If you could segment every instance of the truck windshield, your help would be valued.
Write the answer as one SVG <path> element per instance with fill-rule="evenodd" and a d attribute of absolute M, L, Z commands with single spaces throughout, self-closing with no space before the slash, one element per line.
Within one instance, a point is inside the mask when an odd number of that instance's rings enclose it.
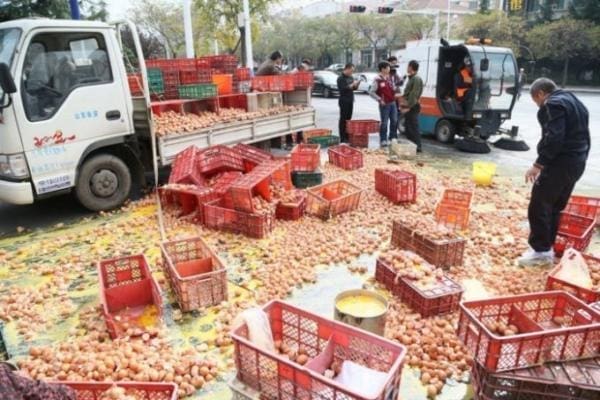
<path fill-rule="evenodd" d="M 488 51 L 484 52 L 470 51 L 474 67 L 475 83 L 477 88 L 474 106 L 474 110 L 485 110 L 489 109 L 498 110 L 509 110 L 511 106 L 513 99 L 517 94 L 517 71 L 513 53 L 495 53 Z M 480 68 L 480 61 L 486 57 L 489 61 L 489 70 L 481 72 Z"/>

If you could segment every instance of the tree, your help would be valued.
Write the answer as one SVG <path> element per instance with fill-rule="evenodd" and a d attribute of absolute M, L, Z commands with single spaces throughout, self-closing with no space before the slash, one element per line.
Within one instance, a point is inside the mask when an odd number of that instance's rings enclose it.
<path fill-rule="evenodd" d="M 167 49 L 168 56 L 175 56 L 183 53 L 185 43 L 183 23 L 183 11 L 180 3 L 173 0 L 136 0 L 128 11 L 130 18 L 142 29 L 161 38 Z"/>
<path fill-rule="evenodd" d="M 149 32 L 138 31 L 138 35 L 144 59 L 158 58 L 162 58 L 166 56 L 166 52 L 165 45 L 161 42 L 157 36 Z M 133 72 L 137 70 L 139 66 L 131 31 L 124 25 L 121 29 L 121 36 L 123 44 L 124 60 L 128 72 Z"/>
<path fill-rule="evenodd" d="M 500 11 L 492 11 L 488 14 L 475 14 L 464 17 L 463 23 L 459 33 L 465 37 L 493 38 L 494 45 L 505 47 L 510 47 L 517 56 L 520 54 L 521 46 L 523 41 L 522 39 L 525 35 L 525 22 L 520 16 L 508 16 L 504 13 Z"/>
<path fill-rule="evenodd" d="M 0 22 L 10 20 L 21 18 L 42 17 L 46 17 L 54 19 L 71 19 L 69 3 L 67 0 L 10 0 L 8 1 L 0 1 Z M 106 1 L 102 0 L 79 0 L 82 18 L 85 19 L 96 19 L 105 20 L 108 14 L 106 10 Z"/>
<path fill-rule="evenodd" d="M 538 18 L 537 16 L 539 22 L 549 22 L 554 20 L 554 11 L 553 6 L 557 6 L 557 0 L 539 0 L 539 5 Z"/>
<path fill-rule="evenodd" d="M 573 0 L 569 5 L 569 9 L 570 13 L 574 18 L 579 19 L 586 19 L 595 22 L 596 24 L 600 24 L 600 2 L 597 0 Z"/>
<path fill-rule="evenodd" d="M 589 58 L 598 58 L 598 53 L 599 41 L 597 37 L 600 33 L 600 30 L 590 21 L 581 21 L 570 18 L 563 18 L 554 22 L 537 25 L 528 32 L 527 39 L 532 49 L 538 58 L 547 58 L 551 60 L 563 62 L 563 71 L 562 86 L 566 86 L 570 60 L 579 56 L 585 56 Z"/>
<path fill-rule="evenodd" d="M 480 0 L 479 11 L 479 13 L 484 14 L 488 14 L 490 10 L 489 7 L 489 0 Z"/>

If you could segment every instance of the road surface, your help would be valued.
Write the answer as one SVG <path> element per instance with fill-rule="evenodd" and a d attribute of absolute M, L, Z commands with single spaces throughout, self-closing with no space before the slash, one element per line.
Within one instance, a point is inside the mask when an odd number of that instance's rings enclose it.
<path fill-rule="evenodd" d="M 527 152 L 510 152 L 493 148 L 491 154 L 477 155 L 458 152 L 450 145 L 444 145 L 432 140 L 424 140 L 423 147 L 425 153 L 438 155 L 441 157 L 459 160 L 487 160 L 495 162 L 499 170 L 510 168 L 513 174 L 524 173 L 535 159 L 535 148 L 540 132 L 536 119 L 537 108 L 528 96 L 523 96 L 516 106 L 509 125 L 518 125 L 522 136 L 532 149 Z M 15 234 L 18 226 L 28 229 L 41 228 L 87 216 L 94 215 L 79 205 L 72 195 L 65 195 L 24 206 L 16 206 L 0 203 L 0 236 Z M 600 196 L 600 145 L 595 144 L 600 141 L 600 115 L 591 111 L 600 109 L 600 94 L 579 94 L 582 100 L 590 110 L 592 139 L 593 145 L 586 172 L 576 187 L 576 191 Z M 338 113 L 337 99 L 327 99 L 315 97 L 312 102 L 317 111 L 317 123 L 319 127 L 332 129 L 337 135 Z M 366 95 L 357 93 L 354 118 L 359 119 L 366 118 L 379 119 L 376 103 Z"/>

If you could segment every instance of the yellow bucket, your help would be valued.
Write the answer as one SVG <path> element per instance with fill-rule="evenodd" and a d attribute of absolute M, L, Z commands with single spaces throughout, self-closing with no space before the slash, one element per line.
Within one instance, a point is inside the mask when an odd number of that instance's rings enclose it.
<path fill-rule="evenodd" d="M 487 186 L 491 185 L 493 176 L 496 172 L 496 164 L 489 162 L 477 161 L 473 163 L 473 167 L 472 180 L 478 185 L 483 186 Z"/>

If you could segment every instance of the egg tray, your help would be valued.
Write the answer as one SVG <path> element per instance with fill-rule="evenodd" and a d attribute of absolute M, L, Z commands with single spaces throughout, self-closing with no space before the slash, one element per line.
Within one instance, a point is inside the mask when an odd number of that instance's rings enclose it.
<path fill-rule="evenodd" d="M 170 283 L 182 311 L 186 312 L 220 304 L 228 299 L 227 273 L 223 262 L 200 237 L 172 241 L 161 242 L 162 267 L 164 272 Z"/>
<path fill-rule="evenodd" d="M 569 282 L 554 277 L 561 267 L 559 263 L 548 275 L 546 285 L 546 290 L 562 290 L 570 293 L 585 302 L 588 303 L 600 302 L 600 290 L 594 290 L 581 287 Z M 600 266 L 600 259 L 589 255 L 582 254 L 583 257 L 588 265 L 592 263 L 596 264 Z"/>
<path fill-rule="evenodd" d="M 231 335 L 234 342 L 234 354 L 237 371 L 237 380 L 257 391 L 266 399 L 375 400 L 397 399 L 398 395 L 402 369 L 406 352 L 405 346 L 343 323 L 324 318 L 281 301 L 272 301 L 264 306 L 263 310 L 269 319 L 273 338 L 292 348 L 304 347 L 309 360 L 304 366 L 291 361 L 285 356 L 261 348 L 249 340 L 248 326 L 244 324 L 236 328 Z M 342 362 L 347 360 L 352 361 L 366 367 L 386 374 L 385 383 L 377 393 L 369 397 L 357 393 L 324 376 L 325 369 L 334 361 Z"/>
<path fill-rule="evenodd" d="M 551 291 L 465 302 L 461 303 L 457 334 L 475 360 L 489 372 L 500 372 L 540 365 L 549 362 L 567 361 L 597 357 L 600 351 L 600 312 L 596 311 L 569 293 L 561 291 Z M 518 334 L 503 336 L 489 330 L 492 324 L 515 325 L 518 330 Z"/>
<path fill-rule="evenodd" d="M 438 267 L 446 269 L 463 264 L 464 254 L 466 239 L 462 238 L 438 240 L 431 239 L 421 234 L 417 233 L 412 229 L 403 225 L 401 221 L 394 221 L 392 228 L 391 244 L 396 247 L 414 252 L 430 263 Z"/>
<path fill-rule="evenodd" d="M 60 383 L 74 390 L 76 395 L 76 400 L 94 400 L 98 399 L 108 390 L 114 386 L 122 387 L 129 393 L 133 394 L 137 399 L 168 400 L 174 400 L 178 399 L 178 389 L 176 384 L 172 383 L 131 382 L 72 382 L 68 381 L 64 382 L 55 382 Z"/>
<path fill-rule="evenodd" d="M 395 271 L 385 262 L 378 258 L 376 262 L 375 279 L 386 287 L 390 291 L 408 305 L 415 311 L 421 314 L 423 318 L 451 313 L 457 310 L 464 290 L 461 285 L 446 276 L 441 279 L 436 287 L 424 290 L 412 283 L 409 279 L 402 277 L 398 277 Z"/>
<path fill-rule="evenodd" d="M 550 363 L 538 367 L 534 367 L 499 373 L 489 373 L 478 363 L 473 363 L 472 378 L 476 399 L 483 400 L 519 400 L 523 399 L 532 400 L 595 400 L 600 398 L 600 358 L 577 361 Z"/>

